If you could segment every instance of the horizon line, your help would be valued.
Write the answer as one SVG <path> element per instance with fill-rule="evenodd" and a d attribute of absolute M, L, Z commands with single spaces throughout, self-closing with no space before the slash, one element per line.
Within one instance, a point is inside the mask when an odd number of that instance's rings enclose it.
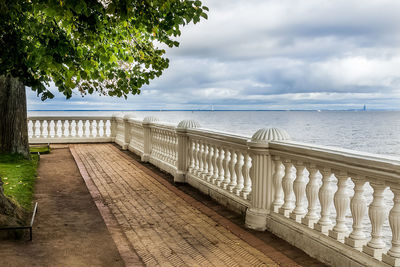
<path fill-rule="evenodd" d="M 372 111 L 400 111 L 400 109 L 365 109 L 367 110 L 361 109 L 216 109 L 212 110 L 208 109 L 29 109 L 26 111 L 156 111 L 160 112 L 167 111 L 211 111 L 209 112 L 218 111 L 367 111 L 365 112 Z"/>

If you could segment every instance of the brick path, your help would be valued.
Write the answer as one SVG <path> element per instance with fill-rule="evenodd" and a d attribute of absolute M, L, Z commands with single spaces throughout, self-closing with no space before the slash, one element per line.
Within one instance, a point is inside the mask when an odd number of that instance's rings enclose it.
<path fill-rule="evenodd" d="M 265 254 L 251 245 L 258 241 L 254 236 L 250 236 L 251 242 L 247 243 L 229 230 L 220 224 L 221 220 L 216 220 L 195 207 L 188 196 L 182 198 L 168 185 L 157 180 L 136 161 L 123 153 L 111 144 L 81 144 L 70 146 L 71 151 L 86 182 L 97 204 L 101 199 L 103 210 L 99 209 L 104 218 L 104 208 L 109 209 L 123 233 L 123 238 L 115 228 L 110 230 L 121 254 L 128 265 L 138 265 L 143 264 L 151 266 L 276 266 L 279 265 Z M 129 251 L 129 249 L 137 253 L 141 260 L 135 258 Z M 105 220 L 108 226 L 113 225 L 109 215 Z M 289 260 L 286 265 L 297 265 Z"/>

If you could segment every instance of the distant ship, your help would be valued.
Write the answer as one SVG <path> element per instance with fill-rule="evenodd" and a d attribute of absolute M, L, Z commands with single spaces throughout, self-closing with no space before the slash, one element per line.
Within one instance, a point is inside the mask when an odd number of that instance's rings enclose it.
<path fill-rule="evenodd" d="M 366 111 L 366 105 L 364 103 L 363 110 L 364 111 Z"/>

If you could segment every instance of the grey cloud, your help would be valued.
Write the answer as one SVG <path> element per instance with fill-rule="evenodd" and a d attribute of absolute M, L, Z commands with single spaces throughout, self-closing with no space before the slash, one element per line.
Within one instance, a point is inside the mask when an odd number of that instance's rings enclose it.
<path fill-rule="evenodd" d="M 264 108 L 279 109 L 302 108 L 306 109 L 335 108 L 351 108 L 365 103 L 376 108 L 400 108 L 400 53 L 398 49 L 400 42 L 400 17 L 398 13 L 400 2 L 393 0 L 378 1 L 344 0 L 331 1 L 311 0 L 307 1 L 293 0 L 247 0 L 210 0 L 203 3 L 210 7 L 209 20 L 184 28 L 180 39 L 181 44 L 180 48 L 167 49 L 167 55 L 171 60 L 170 66 L 161 77 L 144 87 L 140 96 L 130 96 L 127 101 L 122 99 L 92 96 L 82 98 L 78 95 L 69 101 L 65 101 L 63 96 L 57 95 L 56 99 L 42 103 L 31 94 L 28 95 L 29 108 L 33 109 L 54 107 L 75 108 L 139 109 L 188 108 L 207 108 L 215 104 L 216 108 L 235 109 Z"/>

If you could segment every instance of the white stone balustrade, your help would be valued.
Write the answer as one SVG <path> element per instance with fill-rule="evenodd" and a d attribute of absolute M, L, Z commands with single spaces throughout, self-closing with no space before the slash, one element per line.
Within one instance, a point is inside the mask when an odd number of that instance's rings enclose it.
<path fill-rule="evenodd" d="M 110 142 L 114 141 L 112 134 L 112 125 L 113 117 L 59 117 L 61 116 L 53 117 L 28 117 L 28 134 L 30 143 L 71 143 L 94 142 Z"/>
<path fill-rule="evenodd" d="M 175 125 L 159 122 L 155 117 L 147 117 L 142 120 L 131 115 L 115 114 L 111 117 L 28 117 L 29 138 L 31 143 L 116 142 L 123 149 L 127 149 L 141 156 L 142 161 L 150 162 L 163 170 L 172 174 L 175 182 L 186 182 L 202 191 L 234 211 L 245 214 L 245 223 L 247 227 L 259 230 L 268 230 L 324 262 L 334 266 L 400 266 L 400 162 L 398 158 L 375 155 L 354 151 L 308 144 L 291 141 L 286 132 L 278 129 L 261 129 L 255 133 L 251 139 L 237 135 L 204 129 L 196 122 L 188 120 Z"/>
<path fill-rule="evenodd" d="M 400 162 L 397 158 L 380 156 L 348 150 L 304 144 L 295 142 L 276 142 L 272 141 L 269 145 L 270 151 L 274 159 L 285 166 L 285 174 L 281 180 L 282 170 L 277 166 L 274 171 L 274 187 L 279 189 L 281 183 L 284 193 L 283 204 L 281 192 L 276 195 L 273 206 L 266 228 L 304 250 L 311 255 L 321 259 L 332 265 L 367 266 L 400 266 L 400 193 L 397 185 L 400 181 Z M 392 240 L 390 247 L 385 242 L 383 232 L 383 226 L 388 219 L 390 223 Z M 387 187 L 394 193 L 394 203 L 392 207 L 388 207 L 384 192 Z M 305 191 L 304 189 L 305 171 L 309 174 Z M 292 171 L 291 164 L 296 168 L 296 173 L 288 174 L 287 170 Z M 319 250 L 322 246 L 327 248 L 323 256 Z M 354 184 L 354 188 L 349 187 L 349 180 Z M 367 185 L 372 188 L 372 192 L 367 192 Z M 347 260 L 341 255 L 345 255 L 352 260 Z M 331 254 L 329 261 L 325 259 Z M 302 202 L 306 196 L 307 202 Z M 308 213 L 303 213 L 306 208 Z"/>

